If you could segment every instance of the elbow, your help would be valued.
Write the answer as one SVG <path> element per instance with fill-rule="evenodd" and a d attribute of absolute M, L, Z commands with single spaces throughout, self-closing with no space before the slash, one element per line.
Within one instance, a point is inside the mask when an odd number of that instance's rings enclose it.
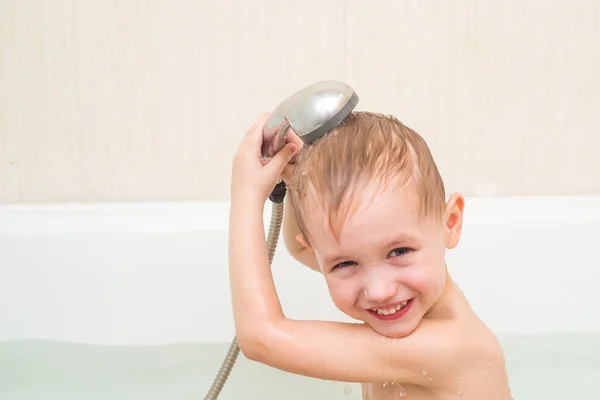
<path fill-rule="evenodd" d="M 237 340 L 240 351 L 247 359 L 262 363 L 268 362 L 266 358 L 269 353 L 268 341 L 263 333 L 255 331 L 238 333 Z"/>

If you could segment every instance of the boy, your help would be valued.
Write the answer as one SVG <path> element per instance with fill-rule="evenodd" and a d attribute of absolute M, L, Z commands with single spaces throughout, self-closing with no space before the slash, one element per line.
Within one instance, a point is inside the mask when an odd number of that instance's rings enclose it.
<path fill-rule="evenodd" d="M 297 137 L 267 163 L 260 162 L 262 128 L 267 116 L 261 117 L 244 137 L 233 162 L 230 220 L 230 275 L 234 318 L 239 346 L 246 357 L 284 371 L 322 379 L 363 383 L 363 395 L 366 400 L 403 397 L 411 399 L 511 399 L 503 353 L 493 333 L 479 320 L 450 276 L 445 263 L 445 251 L 458 245 L 462 225 L 463 197 L 455 193 L 446 201 L 443 183 L 427 146 L 420 136 L 394 118 L 366 112 L 356 112 L 323 138 L 303 147 Z M 287 210 L 284 219 L 284 241 L 295 259 L 324 274 L 333 303 L 343 312 L 363 324 L 292 320 L 285 317 L 276 293 L 268 260 L 263 223 L 263 207 L 271 191 L 282 175 L 288 184 Z M 297 154 L 294 166 L 288 165 Z"/>

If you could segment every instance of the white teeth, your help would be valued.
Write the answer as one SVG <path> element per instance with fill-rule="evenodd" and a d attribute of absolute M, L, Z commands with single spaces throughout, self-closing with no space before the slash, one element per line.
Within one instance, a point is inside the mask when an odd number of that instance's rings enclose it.
<path fill-rule="evenodd" d="M 407 305 L 408 300 L 401 303 L 397 305 L 397 306 L 385 309 L 377 309 L 373 308 L 372 311 L 376 312 L 380 315 L 388 315 L 393 314 L 402 309 Z"/>

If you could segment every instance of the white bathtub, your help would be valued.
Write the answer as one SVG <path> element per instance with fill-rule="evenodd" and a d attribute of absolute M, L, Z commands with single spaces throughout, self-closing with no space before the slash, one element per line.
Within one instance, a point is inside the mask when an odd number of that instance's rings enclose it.
<path fill-rule="evenodd" d="M 160 354 L 178 355 L 181 362 L 184 353 L 200 364 L 204 353 L 213 362 L 204 373 L 204 382 L 211 380 L 224 349 L 234 333 L 230 308 L 227 257 L 228 203 L 170 203 L 160 204 L 73 205 L 21 205 L 0 207 L 0 341 L 5 347 L 0 347 L 0 377 L 0 399 L 44 398 L 43 392 L 58 390 L 56 385 L 43 386 L 38 379 L 56 368 L 37 372 L 38 380 L 33 384 L 24 378 L 23 365 L 42 344 L 65 342 L 80 349 L 102 348 L 105 352 L 117 349 L 171 349 Z M 496 332 L 509 340 L 535 335 L 540 338 L 556 334 L 580 334 L 596 346 L 595 364 L 600 372 L 600 276 L 600 196 L 585 197 L 469 198 L 466 205 L 463 236 L 459 248 L 448 253 L 449 268 L 481 317 Z M 347 320 L 331 303 L 322 277 L 293 261 L 287 254 L 281 241 L 272 267 L 285 312 L 295 318 Z M 135 398 L 134 390 L 123 383 L 103 398 Z M 204 390 L 180 382 L 187 390 L 168 398 L 199 398 Z M 216 343 L 214 352 L 183 350 L 177 346 Z M 48 349 L 36 354 L 34 360 L 47 359 Z M 72 362 L 90 366 L 97 357 Z M 52 353 L 59 363 L 64 356 L 54 347 Z M 7 378 L 15 368 L 21 368 L 18 377 Z M 244 359 L 240 369 L 254 368 Z M 346 398 L 359 395 L 339 392 Z M 77 382 L 89 382 L 83 374 Z M 121 352 L 114 360 L 124 360 Z M 264 215 L 268 227 L 269 211 Z"/>

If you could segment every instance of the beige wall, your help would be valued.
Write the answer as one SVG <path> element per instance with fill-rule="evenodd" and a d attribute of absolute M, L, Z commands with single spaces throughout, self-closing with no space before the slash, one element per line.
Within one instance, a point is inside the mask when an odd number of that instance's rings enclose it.
<path fill-rule="evenodd" d="M 230 162 L 241 136 L 259 114 L 272 109 L 284 96 L 316 80 L 331 78 L 349 82 L 362 97 L 358 108 L 393 113 L 428 139 L 449 188 L 469 194 L 600 194 L 600 1 L 425 1 L 267 0 L 208 1 L 0 0 L 0 202 L 187 200 L 228 199 Z"/>

